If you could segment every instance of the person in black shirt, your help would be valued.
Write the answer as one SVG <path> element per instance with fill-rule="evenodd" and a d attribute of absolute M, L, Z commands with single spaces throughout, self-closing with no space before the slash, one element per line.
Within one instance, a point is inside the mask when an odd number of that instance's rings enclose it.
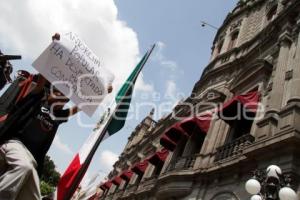
<path fill-rule="evenodd" d="M 13 115 L 16 116 L 13 125 L 9 126 L 7 133 L 7 137 L 5 142 L 0 144 L 0 200 L 40 200 L 41 198 L 39 180 L 36 168 L 38 168 L 39 172 L 42 170 L 43 160 L 51 144 L 60 124 L 67 120 L 68 116 L 75 114 L 78 110 L 77 107 L 67 110 L 62 110 L 63 105 L 68 101 L 59 91 L 55 90 L 49 95 L 49 88 L 50 84 L 41 74 L 37 74 L 34 78 L 35 79 L 32 85 L 32 90 L 22 101 L 18 103 L 17 108 Z M 52 39 L 59 39 L 59 35 L 54 35 Z M 55 105 L 59 102 L 59 106 Z"/>
<path fill-rule="evenodd" d="M 6 167 L 0 165 L 0 169 L 5 169 L 0 176 L 0 199 L 5 200 L 24 199 L 37 200 L 41 200 L 39 185 L 39 178 L 37 172 L 41 173 L 43 166 L 44 158 L 52 143 L 58 128 L 60 124 L 67 121 L 68 117 L 78 112 L 78 107 L 71 108 L 73 109 L 62 110 L 63 106 L 69 101 L 64 95 L 57 90 L 55 90 L 48 95 L 44 87 L 40 92 L 40 86 L 48 82 L 40 75 L 39 75 L 37 87 L 26 97 L 20 103 L 19 109 L 24 111 L 22 115 L 16 123 L 9 130 L 11 134 L 12 138 L 0 146 L 0 163 L 6 165 Z"/>
<path fill-rule="evenodd" d="M 41 174 L 44 158 L 52 143 L 58 128 L 61 124 L 67 121 L 69 117 L 77 113 L 80 110 L 76 107 L 65 110 L 62 109 L 69 100 L 69 99 L 56 89 L 49 92 L 50 84 L 41 74 L 35 76 L 36 87 L 35 85 L 32 91 L 23 99 L 17 104 L 18 108 L 16 112 L 20 116 L 13 126 L 8 129 L 11 136 L 7 141 L 0 145 L 0 200 L 40 200 L 41 198 L 39 183 L 39 179 L 37 171 Z M 59 34 L 55 34 L 52 39 L 59 40 Z M 108 92 L 112 92 L 112 87 L 108 85 Z"/>
<path fill-rule="evenodd" d="M 27 148 L 31 153 L 37 162 L 38 169 L 38 173 L 41 174 L 43 166 L 43 163 L 45 156 L 49 149 L 52 143 L 56 133 L 59 126 L 60 125 L 68 120 L 69 116 L 73 115 L 78 111 L 77 107 L 71 108 L 73 109 L 62 110 L 62 106 L 70 100 L 66 98 L 64 100 L 64 95 L 57 90 L 54 90 L 48 97 L 46 100 L 42 100 L 40 104 L 36 107 L 33 107 L 28 110 L 28 113 L 32 113 L 30 119 L 26 116 L 27 119 L 25 123 L 21 119 L 19 125 L 23 128 L 16 130 L 16 139 L 20 140 Z M 59 104 L 60 105 L 52 106 L 55 104 Z"/>

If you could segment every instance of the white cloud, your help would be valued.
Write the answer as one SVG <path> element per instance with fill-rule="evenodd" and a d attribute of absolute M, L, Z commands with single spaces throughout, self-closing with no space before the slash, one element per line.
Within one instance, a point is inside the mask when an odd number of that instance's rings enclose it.
<path fill-rule="evenodd" d="M 171 80 L 168 80 L 166 83 L 166 91 L 165 93 L 166 97 L 173 98 L 175 98 L 176 100 L 177 92 L 177 87 L 175 81 Z"/>
<path fill-rule="evenodd" d="M 165 43 L 161 41 L 160 40 L 157 44 L 157 49 L 154 58 L 162 67 L 162 69 L 161 73 L 165 74 L 166 78 L 165 85 L 165 98 L 172 101 L 175 105 L 177 103 L 179 98 L 182 98 L 182 92 L 181 94 L 178 85 L 177 87 L 176 81 L 177 77 L 183 75 L 184 71 L 178 67 L 178 64 L 173 60 L 169 59 L 164 55 L 164 51 L 166 47 Z"/>
<path fill-rule="evenodd" d="M 145 83 L 144 78 L 143 80 L 143 75 L 142 72 L 137 80 L 136 85 L 136 89 L 140 91 L 147 92 L 154 92 L 155 90 L 153 84 L 149 84 Z"/>
<path fill-rule="evenodd" d="M 165 99 L 169 101 L 170 105 L 170 110 L 174 108 L 181 100 L 182 102 L 182 100 L 185 95 L 178 90 L 178 87 L 175 81 L 173 80 L 167 80 L 166 82 Z"/>
<path fill-rule="evenodd" d="M 108 150 L 103 150 L 105 151 L 101 152 L 100 157 L 100 162 L 102 166 L 103 166 L 105 170 L 103 171 L 108 171 L 112 169 L 113 165 L 118 159 L 118 155 Z"/>
<path fill-rule="evenodd" d="M 156 53 L 154 57 L 154 60 L 158 62 L 162 67 L 161 72 L 166 77 L 165 86 L 165 90 L 164 97 L 173 105 L 172 108 L 178 103 L 179 99 L 182 99 L 185 94 L 183 94 L 180 90 L 179 86 L 176 84 L 177 80 L 178 77 L 183 75 L 184 73 L 183 69 L 179 67 L 176 61 L 169 59 L 165 56 L 164 52 L 166 48 L 167 47 L 165 43 L 161 41 L 160 40 L 157 44 L 157 48 Z"/>
<path fill-rule="evenodd" d="M 69 145 L 66 144 L 62 142 L 59 136 L 60 135 L 56 135 L 53 142 L 53 145 L 64 153 L 69 155 L 73 155 L 73 152 L 69 146 Z"/>
<path fill-rule="evenodd" d="M 178 67 L 176 62 L 175 61 L 167 60 L 165 61 L 161 61 L 161 64 L 167 68 L 173 71 L 175 71 L 177 68 Z"/>
<path fill-rule="evenodd" d="M 165 59 L 165 56 L 163 54 L 163 48 L 164 50 L 166 46 L 165 43 L 164 43 L 161 41 L 160 41 L 156 43 L 157 48 L 155 58 L 160 61 Z"/>
<path fill-rule="evenodd" d="M 32 60 L 36 58 L 45 48 L 50 43 L 52 34 L 56 32 L 65 33 L 63 32 L 72 31 L 78 34 L 86 43 L 100 58 L 103 64 L 114 73 L 116 78 L 114 88 L 117 89 L 135 66 L 138 60 L 139 52 L 137 35 L 133 30 L 126 25 L 126 23 L 118 19 L 118 10 L 113 0 L 88 0 L 84 1 L 76 0 L 42 0 L 29 0 L 25 1 L 13 0 L 0 2 L 0 26 L 3 27 L 0 31 L 0 46 L 11 49 L 15 52 L 21 53 L 23 57 Z M 139 81 L 137 89 L 150 91 L 151 87 L 143 81 Z"/>
<path fill-rule="evenodd" d="M 154 57 L 154 59 L 158 61 L 162 67 L 165 67 L 166 69 L 171 71 L 174 72 L 178 69 L 178 66 L 176 62 L 165 57 L 163 53 L 163 52 L 166 47 L 165 43 L 164 43 L 160 41 L 158 42 L 157 43 L 157 48 L 156 53 Z"/>

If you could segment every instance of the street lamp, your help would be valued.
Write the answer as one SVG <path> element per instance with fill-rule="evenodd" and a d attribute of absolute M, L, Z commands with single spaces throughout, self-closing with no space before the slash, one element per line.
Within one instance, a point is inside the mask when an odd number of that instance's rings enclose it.
<path fill-rule="evenodd" d="M 245 187 L 246 190 L 249 194 L 253 195 L 250 200 L 297 200 L 297 196 L 296 192 L 292 189 L 291 188 L 290 184 L 291 180 L 290 176 L 282 174 L 282 171 L 278 166 L 274 165 L 270 165 L 265 172 L 263 171 L 256 170 L 253 177 L 246 182 Z"/>
<path fill-rule="evenodd" d="M 216 30 L 220 29 L 219 28 L 211 24 L 204 21 L 199 21 L 201 22 L 201 26 L 203 27 L 210 26 L 208 27 L 215 29 Z"/>

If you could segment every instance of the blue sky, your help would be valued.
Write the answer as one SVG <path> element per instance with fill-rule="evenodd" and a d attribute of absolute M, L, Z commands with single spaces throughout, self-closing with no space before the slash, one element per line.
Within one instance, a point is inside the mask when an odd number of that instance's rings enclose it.
<path fill-rule="evenodd" d="M 171 1 L 167 0 L 162 1 L 156 0 L 149 1 L 145 0 L 127 0 L 129 1 L 116 0 L 117 7 L 119 8 L 119 15 L 120 19 L 126 21 L 127 24 L 134 29 L 138 36 L 140 49 L 142 51 L 147 48 L 152 43 L 156 41 L 162 41 L 166 46 L 163 53 L 165 57 L 175 62 L 180 70 L 184 71 L 184 75 L 175 77 L 181 90 L 186 93 L 190 92 L 194 84 L 200 77 L 202 69 L 208 62 L 212 40 L 214 39 L 215 30 L 208 28 L 202 28 L 200 21 L 204 20 L 218 27 L 222 22 L 229 10 L 235 5 L 236 1 L 221 1 L 215 0 L 209 1 L 189 0 L 185 1 L 179 0 L 175 0 Z M 153 73 L 161 71 L 161 66 L 155 65 L 148 67 L 143 71 L 147 80 L 156 82 L 158 87 L 162 87 L 164 84 L 165 73 L 160 73 L 159 78 L 153 80 Z"/>
<path fill-rule="evenodd" d="M 183 96 L 188 97 L 196 81 L 200 78 L 202 70 L 208 63 L 210 56 L 212 43 L 216 30 L 208 27 L 201 27 L 202 20 L 212 24 L 217 27 L 221 25 L 228 12 L 233 8 L 237 0 L 226 1 L 214 0 L 207 1 L 191 0 L 125 0 L 104 0 L 100 1 L 90 0 L 84 2 L 67 0 L 64 4 L 60 0 L 44 1 L 33 0 L 21 3 L 17 0 L 1 3 L 0 23 L 1 27 L 8 27 L 4 30 L 0 30 L 0 49 L 8 53 L 19 53 L 23 55 L 24 60 L 13 62 L 17 69 L 23 68 L 34 71 L 30 66 L 33 61 L 49 43 L 50 37 L 53 32 L 71 29 L 79 34 L 101 59 L 103 54 L 104 63 L 116 74 L 118 80 L 124 80 L 139 59 L 154 42 L 158 43 L 157 47 L 151 58 L 143 70 L 133 102 L 133 108 L 143 102 L 155 103 L 156 107 L 167 101 L 170 105 L 169 109 Z M 132 130 L 151 110 L 151 106 L 145 106 L 138 111 L 137 116 L 129 120 L 121 131 L 103 142 L 94 158 L 88 173 L 90 175 L 100 171 L 103 178 L 110 170 L 111 165 L 122 151 Z M 83 128 L 78 125 L 75 117 L 59 129 L 58 136 L 49 153 L 60 171 L 64 171 L 77 151 L 84 142 L 92 128 Z M 84 121 L 93 125 L 99 118 L 99 113 L 91 119 L 82 114 Z M 17 6 L 18 7 L 15 16 L 10 12 Z M 164 114 L 163 113 L 155 115 L 156 120 Z"/>

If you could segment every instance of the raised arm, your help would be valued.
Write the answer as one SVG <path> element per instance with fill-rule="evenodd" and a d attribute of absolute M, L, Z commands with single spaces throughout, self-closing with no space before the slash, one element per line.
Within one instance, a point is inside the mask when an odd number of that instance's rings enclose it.
<path fill-rule="evenodd" d="M 37 76 L 36 86 L 32 91 L 32 93 L 36 93 L 34 94 L 41 92 L 44 88 L 47 82 L 49 82 L 40 74 L 35 75 Z M 59 40 L 60 40 L 60 35 L 59 33 L 55 33 L 52 37 L 52 41 Z"/>

